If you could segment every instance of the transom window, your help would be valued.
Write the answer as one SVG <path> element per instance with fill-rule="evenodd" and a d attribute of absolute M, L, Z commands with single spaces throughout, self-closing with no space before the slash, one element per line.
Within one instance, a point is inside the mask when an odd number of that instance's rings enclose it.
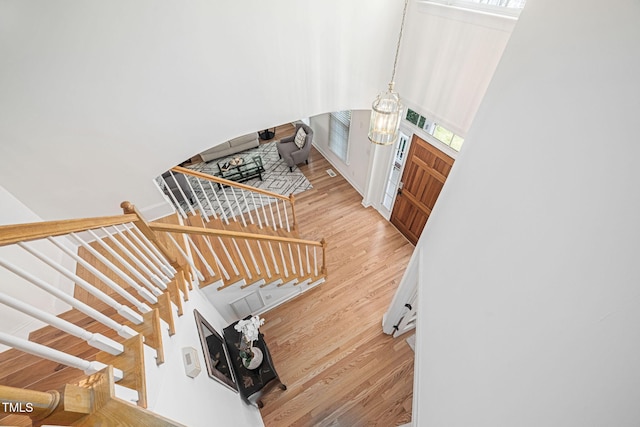
<path fill-rule="evenodd" d="M 448 146 L 457 151 L 460 151 L 462 145 L 465 139 L 441 125 L 433 121 L 411 109 L 407 109 L 405 119 L 409 122 L 433 136 L 438 140 Z"/>
<path fill-rule="evenodd" d="M 464 9 L 476 10 L 511 16 L 518 16 L 520 12 L 525 6 L 526 0 L 418 0 L 422 3 L 432 3 L 463 8 Z"/>

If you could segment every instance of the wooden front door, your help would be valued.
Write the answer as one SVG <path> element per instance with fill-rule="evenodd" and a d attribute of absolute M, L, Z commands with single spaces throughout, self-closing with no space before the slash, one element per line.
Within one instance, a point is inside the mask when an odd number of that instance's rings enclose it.
<path fill-rule="evenodd" d="M 437 149 L 414 134 L 402 178 L 402 187 L 398 192 L 391 217 L 391 221 L 415 246 L 427 221 L 454 162 L 452 158 Z"/>

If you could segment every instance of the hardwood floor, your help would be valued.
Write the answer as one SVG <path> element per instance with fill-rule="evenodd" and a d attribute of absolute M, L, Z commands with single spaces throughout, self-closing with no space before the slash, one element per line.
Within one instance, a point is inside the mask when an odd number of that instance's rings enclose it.
<path fill-rule="evenodd" d="M 282 380 L 289 388 L 285 391 L 274 389 L 262 399 L 265 405 L 261 411 L 266 427 L 301 426 L 393 426 L 410 422 L 414 355 L 403 337 L 396 339 L 382 333 L 381 322 L 409 260 L 413 247 L 397 230 L 374 210 L 362 208 L 360 195 L 340 176 L 331 178 L 325 171 L 332 166 L 313 148 L 308 165 L 299 166 L 313 185 L 313 189 L 295 196 L 300 237 L 317 240 L 324 237 L 328 243 L 327 258 L 328 277 L 326 282 L 288 303 L 265 314 L 266 323 L 261 329 L 265 334 L 275 365 Z M 75 382 L 85 376 L 80 371 L 13 350 L 0 353 L 0 384 L 43 391 L 57 388 L 62 384 Z M 91 360 L 96 350 L 48 326 L 32 333 L 31 339 Z M 73 310 L 62 316 L 93 332 L 99 332 L 119 341 L 113 331 Z M 0 419 L 0 425 L 26 426 L 31 424 L 26 416 L 11 415 Z M 277 133 L 278 139 L 294 132 L 290 126 Z M 122 321 L 112 308 L 104 313 Z"/>
<path fill-rule="evenodd" d="M 313 148 L 309 164 L 300 166 L 314 188 L 295 197 L 300 237 L 315 239 L 325 238 L 328 243 L 327 257 L 328 279 L 325 283 L 296 299 L 265 314 L 266 323 L 262 328 L 281 379 L 289 388 L 285 391 L 274 389 L 264 397 L 263 419 L 266 427 L 301 426 L 393 426 L 410 422 L 411 416 L 414 354 L 403 337 L 396 339 L 382 333 L 381 322 L 414 248 L 397 230 L 374 210 L 362 208 L 362 197 L 340 176 L 332 178 L 324 171 L 332 166 Z"/>
<path fill-rule="evenodd" d="M 285 137 L 293 135 L 295 130 L 295 126 L 290 123 L 284 123 L 286 124 L 279 125 L 275 127 L 275 136 L 268 140 L 264 140 L 260 139 L 261 144 L 279 140 Z M 268 128 L 272 130 L 274 128 Z"/>

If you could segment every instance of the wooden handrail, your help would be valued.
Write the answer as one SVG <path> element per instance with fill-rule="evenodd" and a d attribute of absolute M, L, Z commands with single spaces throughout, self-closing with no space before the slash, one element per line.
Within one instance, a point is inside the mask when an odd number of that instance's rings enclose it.
<path fill-rule="evenodd" d="M 29 241 L 49 237 L 64 235 L 75 232 L 79 232 L 100 227 L 105 227 L 137 221 L 138 216 L 130 214 L 123 215 L 65 220 L 6 225 L 0 226 L 0 246 L 4 246 L 23 241 Z"/>
<path fill-rule="evenodd" d="M 134 215 L 136 219 L 132 221 L 149 241 L 151 241 L 160 251 L 165 258 L 171 263 L 173 267 L 177 269 L 178 266 L 175 259 L 164 245 L 157 238 L 157 237 L 150 228 L 148 224 L 136 207 L 130 201 L 123 201 L 120 206 L 125 214 L 126 215 Z"/>
<path fill-rule="evenodd" d="M 10 414 L 18 412 L 22 415 L 26 415 L 30 417 L 34 425 L 71 425 L 83 427 L 87 426 L 128 426 L 139 425 L 161 427 L 185 427 L 184 425 L 118 398 L 115 394 L 113 367 L 109 365 L 106 369 L 90 376 L 83 380 L 78 385 L 67 384 L 58 391 L 43 392 L 0 385 L 0 401 L 7 404 L 0 404 L 0 413 Z"/>
<path fill-rule="evenodd" d="M 0 384 L 0 413 L 8 414 L 15 413 L 27 414 L 33 420 L 40 420 L 50 415 L 57 407 L 61 399 L 59 391 L 53 391 L 43 392 L 6 386 Z"/>
<path fill-rule="evenodd" d="M 284 200 L 290 201 L 290 197 L 285 196 L 271 191 L 265 190 L 240 183 L 215 176 L 196 171 L 191 170 L 180 166 L 177 166 L 171 169 L 172 171 L 200 178 L 218 183 L 243 189 L 245 190 L 263 194 L 272 197 Z"/>
<path fill-rule="evenodd" d="M 301 244 L 319 247 L 323 247 L 323 242 L 285 237 L 259 234 L 239 232 L 235 231 L 211 229 L 198 227 L 188 226 L 152 222 L 148 224 L 151 229 L 155 231 L 160 231 L 174 233 L 182 233 L 200 235 L 205 235 L 221 237 L 241 238 L 253 240 L 265 240 L 284 243 Z"/>

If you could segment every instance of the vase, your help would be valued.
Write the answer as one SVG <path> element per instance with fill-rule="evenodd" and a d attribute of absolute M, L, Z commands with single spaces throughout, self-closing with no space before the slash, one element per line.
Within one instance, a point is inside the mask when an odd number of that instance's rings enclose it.
<path fill-rule="evenodd" d="M 258 348 L 254 347 L 251 347 L 251 352 L 252 352 L 254 356 L 253 357 L 247 365 L 246 360 L 247 359 L 243 360 L 243 364 L 247 369 L 252 370 L 258 368 L 261 364 L 263 360 L 263 355 L 262 351 Z"/>

